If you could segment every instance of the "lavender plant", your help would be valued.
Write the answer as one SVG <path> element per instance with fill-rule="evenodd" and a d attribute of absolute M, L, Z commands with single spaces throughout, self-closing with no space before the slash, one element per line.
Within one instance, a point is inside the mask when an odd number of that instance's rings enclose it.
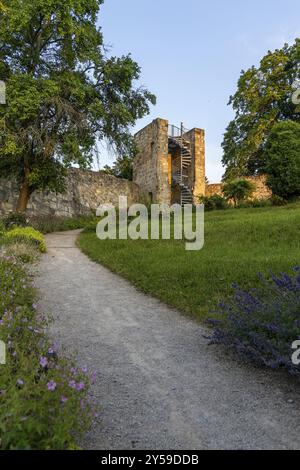
<path fill-rule="evenodd" d="M 261 274 L 259 276 L 260 284 L 258 288 L 249 290 L 243 290 L 237 285 L 233 285 L 234 291 L 233 299 L 220 303 L 209 320 L 209 324 L 213 326 L 214 330 L 210 339 L 211 343 L 224 345 L 242 357 L 261 365 L 267 366 L 275 369 L 283 367 L 291 374 L 300 376 L 300 366 L 293 364 L 291 359 L 293 352 L 292 343 L 300 338 L 300 267 L 295 267 L 291 274 L 283 273 L 277 275 L 272 273 L 267 277 Z"/>

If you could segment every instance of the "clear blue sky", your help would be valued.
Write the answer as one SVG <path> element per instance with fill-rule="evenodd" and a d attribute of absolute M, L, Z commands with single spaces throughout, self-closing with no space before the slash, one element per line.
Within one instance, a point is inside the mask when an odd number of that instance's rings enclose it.
<path fill-rule="evenodd" d="M 142 69 L 140 84 L 144 85 L 157 96 L 157 105 L 151 109 L 151 114 L 138 122 L 135 131 L 141 128 L 156 117 L 167 118 L 170 123 L 179 125 L 182 120 L 187 128 L 197 127 L 204 128 L 206 133 L 207 161 L 207 175 L 211 183 L 219 181 L 223 173 L 221 162 L 222 151 L 221 147 L 222 137 L 226 127 L 233 115 L 231 109 L 227 105 L 229 97 L 235 90 L 240 71 L 258 63 L 264 54 L 270 49 L 282 47 L 285 42 L 293 42 L 296 37 L 300 37 L 300 0 L 226 0 L 106 0 L 100 11 L 99 23 L 102 28 L 105 43 L 110 46 L 110 55 L 121 55 L 130 52 Z M 112 164 L 113 158 L 104 151 L 101 160 L 102 164 Z"/>

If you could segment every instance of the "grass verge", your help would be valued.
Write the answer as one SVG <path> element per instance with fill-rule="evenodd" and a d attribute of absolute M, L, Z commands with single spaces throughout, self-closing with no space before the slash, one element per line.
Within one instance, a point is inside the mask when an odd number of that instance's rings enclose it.
<path fill-rule="evenodd" d="M 219 211 L 205 214 L 205 247 L 199 252 L 186 252 L 184 242 L 175 240 L 110 240 L 100 241 L 92 228 L 81 234 L 78 240 L 78 245 L 89 257 L 128 279 L 141 290 L 158 298 L 166 303 L 200 319 L 206 318 L 210 309 L 215 307 L 219 300 L 227 298 L 232 294 L 232 284 L 235 282 L 245 289 L 258 285 L 257 273 L 273 271 L 278 272 L 283 271 L 290 272 L 292 266 L 299 265 L 300 255 L 300 204 L 292 204 L 282 207 L 272 207 Z"/>
<path fill-rule="evenodd" d="M 0 240 L 0 343 L 1 353 L 5 349 L 5 364 L 0 364 L 0 450 L 22 449 L 47 450 L 75 449 L 79 435 L 89 427 L 92 419 L 92 408 L 87 397 L 90 378 L 86 368 L 79 369 L 75 363 L 59 353 L 55 344 L 47 337 L 48 320 L 37 308 L 35 292 L 29 262 L 37 261 L 39 255 L 39 249 L 44 237 L 39 233 L 39 244 L 31 237 L 23 241 L 18 231 L 14 238 L 10 233 L 10 237 L 6 237 L 4 231 Z"/>

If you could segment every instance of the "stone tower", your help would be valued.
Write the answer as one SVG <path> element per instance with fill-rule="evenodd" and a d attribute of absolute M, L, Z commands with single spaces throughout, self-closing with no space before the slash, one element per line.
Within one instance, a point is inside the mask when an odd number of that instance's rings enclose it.
<path fill-rule="evenodd" d="M 183 126 L 179 128 L 169 124 L 167 120 L 158 118 L 141 130 L 135 136 L 135 140 L 138 150 L 138 154 L 134 161 L 133 180 L 140 188 L 141 193 L 149 197 L 153 202 L 171 204 L 178 203 L 182 205 L 199 202 L 199 196 L 205 194 L 205 135 L 204 130 L 196 128 L 187 131 Z"/>

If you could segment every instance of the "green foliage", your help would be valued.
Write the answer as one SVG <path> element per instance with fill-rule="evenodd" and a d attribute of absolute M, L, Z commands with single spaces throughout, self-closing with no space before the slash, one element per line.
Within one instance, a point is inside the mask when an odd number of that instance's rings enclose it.
<path fill-rule="evenodd" d="M 103 0 L 1 0 L 4 8 L 0 10 L 0 79 L 6 82 L 7 105 L 0 108 L 0 175 L 18 178 L 23 193 L 18 210 L 25 210 L 29 194 L 37 189 L 63 191 L 66 168 L 76 163 L 84 169 L 91 164 L 97 142 L 106 139 L 111 146 L 122 154 L 132 152 L 133 140 L 129 131 L 136 121 L 149 112 L 149 106 L 156 98 L 145 89 L 134 86 L 140 75 L 139 65 L 128 56 L 107 58 L 101 31 L 97 26 L 98 12 Z"/>
<path fill-rule="evenodd" d="M 104 166 L 103 171 L 116 177 L 121 178 L 127 179 L 131 181 L 133 177 L 133 162 L 134 156 L 121 156 L 123 157 L 118 157 L 112 167 L 108 166 L 109 165 Z"/>
<path fill-rule="evenodd" d="M 226 183 L 225 183 L 222 190 L 224 195 L 226 199 L 233 200 L 235 205 L 243 201 L 251 196 L 255 189 L 255 185 L 252 182 L 245 179 L 235 179 Z"/>
<path fill-rule="evenodd" d="M 271 199 L 269 198 L 254 198 L 244 201 L 240 202 L 236 207 L 237 209 L 250 208 L 268 207 L 272 205 Z"/>
<path fill-rule="evenodd" d="M 28 219 L 27 219 L 25 214 L 21 213 L 11 212 L 3 218 L 3 223 L 6 230 L 11 228 L 15 226 L 24 227 L 28 224 L 27 223 Z"/>
<path fill-rule="evenodd" d="M 3 237 L 5 230 L 5 226 L 2 220 L 0 218 L 0 238 Z"/>
<path fill-rule="evenodd" d="M 265 163 L 265 156 L 264 152 L 266 141 L 275 123 L 289 119 L 300 123 L 300 115 L 292 101 L 292 95 L 294 91 L 292 86 L 293 82 L 300 78 L 300 40 L 296 39 L 295 45 L 290 46 L 286 44 L 282 49 L 270 52 L 262 59 L 258 68 L 252 67 L 246 71 L 242 71 L 239 79 L 236 93 L 230 97 L 229 103 L 236 113 L 234 120 L 229 123 L 224 136 L 223 147 L 223 163 L 226 168 L 225 176 L 226 180 L 242 176 L 252 175 L 262 170 Z"/>
<path fill-rule="evenodd" d="M 38 216 L 30 217 L 29 221 L 31 226 L 42 233 L 46 234 L 47 233 L 63 231 L 72 230 L 83 228 L 89 224 L 95 222 L 95 226 L 98 219 L 94 215 L 86 216 L 63 217 L 55 216 Z"/>
<path fill-rule="evenodd" d="M 300 196 L 300 124 L 292 121 L 285 121 L 274 126 L 269 136 L 266 147 L 266 160 L 265 171 L 268 176 L 267 183 L 274 195 L 279 196 L 286 199 L 291 197 Z"/>
<path fill-rule="evenodd" d="M 236 281 L 243 288 L 256 287 L 258 272 L 283 272 L 300 263 L 299 261 L 300 204 L 289 204 L 284 207 L 270 207 L 206 212 L 205 218 L 205 244 L 201 251 L 186 252 L 184 243 L 179 240 L 99 240 L 94 231 L 81 234 L 79 238 L 79 245 L 87 255 L 133 282 L 138 288 L 183 311 L 201 318 L 205 317 L 221 298 L 224 299 L 231 295 L 231 284 Z"/>
<path fill-rule="evenodd" d="M 215 194 L 211 196 L 200 196 L 199 201 L 200 199 L 200 203 L 203 203 L 206 211 L 219 210 L 223 210 L 228 208 L 229 207 L 227 202 L 225 198 L 220 195 L 216 194 Z"/>
<path fill-rule="evenodd" d="M 240 288 L 236 283 L 233 285 L 234 295 L 229 301 L 222 302 L 215 308 L 209 323 L 214 327 L 214 331 L 210 339 L 212 343 L 224 345 L 227 349 L 233 350 L 239 359 L 243 358 L 252 361 L 257 364 L 269 367 L 273 369 L 284 368 L 291 374 L 300 377 L 299 365 L 293 364 L 292 358 L 293 350 L 292 346 L 296 338 L 299 338 L 300 288 L 300 267 L 296 266 L 292 272 L 282 272 L 277 275 L 271 273 L 266 277 L 261 274 L 259 276 L 259 287 L 246 290 Z"/>
<path fill-rule="evenodd" d="M 285 199 L 277 195 L 272 195 L 271 200 L 270 200 L 272 205 L 275 206 L 282 206 L 287 205 L 288 201 Z"/>
<path fill-rule="evenodd" d="M 9 241 L 24 241 L 38 246 L 40 252 L 42 253 L 46 252 L 46 245 L 44 237 L 40 232 L 31 227 L 17 227 L 10 230 L 5 233 L 5 239 Z"/>
<path fill-rule="evenodd" d="M 29 263 L 33 263 L 39 259 L 40 253 L 37 249 L 32 243 L 28 243 L 23 241 L 19 241 L 7 240 L 6 238 L 2 238 L 0 242 L 2 246 L 2 251 L 6 256 L 14 258 L 21 263 L 25 264 Z"/>
<path fill-rule="evenodd" d="M 0 450 L 26 449 L 41 450 L 72 449 L 76 447 L 75 439 L 89 427 L 92 418 L 91 413 L 92 409 L 87 400 L 87 393 L 90 381 L 89 374 L 75 366 L 73 362 L 61 356 L 45 334 L 48 324 L 35 305 L 35 296 L 29 275 L 15 258 L 1 255 L 0 260 L 0 277 L 1 291 L 0 314 L 0 340 L 5 342 L 7 347 L 6 364 L 0 367 Z"/>

